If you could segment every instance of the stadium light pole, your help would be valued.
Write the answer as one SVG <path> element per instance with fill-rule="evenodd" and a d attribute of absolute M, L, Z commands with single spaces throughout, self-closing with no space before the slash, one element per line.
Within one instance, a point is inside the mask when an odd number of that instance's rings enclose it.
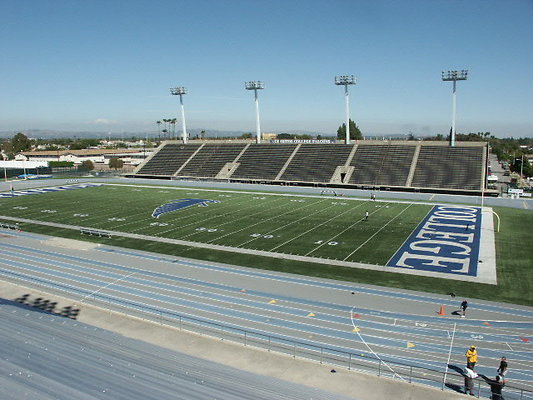
<path fill-rule="evenodd" d="M 256 111 L 256 142 L 259 143 L 261 142 L 260 119 L 259 109 L 259 105 L 257 91 L 258 90 L 264 89 L 264 85 L 262 81 L 247 81 L 249 82 L 245 82 L 245 89 L 248 90 L 254 90 L 255 101 Z"/>
<path fill-rule="evenodd" d="M 442 81 L 453 81 L 452 104 L 452 125 L 450 137 L 450 146 L 455 146 L 456 122 L 456 82 L 459 80 L 466 80 L 468 75 L 468 70 L 450 70 L 446 72 L 442 71 Z"/>
<path fill-rule="evenodd" d="M 187 94 L 188 90 L 184 87 L 176 87 L 170 89 L 171 95 L 179 95 L 180 99 L 181 110 L 182 128 L 182 138 L 184 143 L 187 143 L 187 134 L 186 129 L 185 114 L 183 100 L 183 95 Z"/>
<path fill-rule="evenodd" d="M 349 118 L 349 98 L 348 85 L 356 85 L 356 77 L 353 75 L 341 75 L 335 77 L 335 85 L 341 86 L 342 84 L 345 88 L 345 93 L 346 115 L 346 134 L 345 143 L 350 144 Z"/>

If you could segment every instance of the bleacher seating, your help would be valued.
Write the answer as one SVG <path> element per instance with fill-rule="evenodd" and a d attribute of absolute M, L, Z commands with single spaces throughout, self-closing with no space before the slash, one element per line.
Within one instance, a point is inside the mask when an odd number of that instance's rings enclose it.
<path fill-rule="evenodd" d="M 191 156 L 200 146 L 200 144 L 167 144 L 162 148 L 135 174 L 144 175 L 172 176 Z"/>
<path fill-rule="evenodd" d="M 350 178 L 349 183 L 353 184 L 366 185 L 400 186 L 405 186 L 408 177 L 416 146 L 412 145 L 362 145 L 358 146 L 356 153 L 350 165 L 354 167 L 354 171 Z"/>
<path fill-rule="evenodd" d="M 482 174 L 485 148 L 483 143 L 459 143 L 454 147 L 439 143 L 411 142 L 382 142 L 363 141 L 350 145 L 341 144 L 251 143 L 219 143 L 187 144 L 167 143 L 144 165 L 134 173 L 135 176 L 166 177 L 172 176 L 219 179 L 265 181 L 295 182 L 306 184 L 312 183 L 357 186 L 395 187 L 416 190 L 457 190 L 480 191 L 483 183 Z M 333 177 L 337 174 L 347 174 L 348 182 Z M 355 144 L 357 147 L 352 159 L 347 163 Z"/>
<path fill-rule="evenodd" d="M 479 146 L 422 146 L 419 154 L 417 163 L 411 186 L 422 188 L 439 188 L 469 190 L 480 190 L 482 183 L 481 179 L 483 158 L 483 147 Z"/>
<path fill-rule="evenodd" d="M 270 180 L 274 180 L 285 164 L 296 147 L 296 144 L 251 144 L 248 148 L 238 160 L 239 166 L 231 176 L 232 179 Z"/>
<path fill-rule="evenodd" d="M 325 183 L 329 182 L 338 166 L 344 166 L 354 145 L 336 144 L 319 145 L 315 144 L 303 144 L 300 148 L 283 174 L 281 180 L 289 181 L 316 182 Z"/>
<path fill-rule="evenodd" d="M 220 143 L 218 144 L 205 144 L 200 150 L 178 174 L 178 176 L 205 177 L 215 177 L 225 164 L 233 162 L 235 159 L 244 148 L 245 144 L 241 143 L 237 144 L 228 144 Z"/>
<path fill-rule="evenodd" d="M 355 155 L 350 164 L 354 169 L 349 181 L 352 184 L 373 185 L 377 184 L 378 179 L 383 160 L 387 151 L 387 145 L 370 145 L 360 144 L 357 148 Z"/>

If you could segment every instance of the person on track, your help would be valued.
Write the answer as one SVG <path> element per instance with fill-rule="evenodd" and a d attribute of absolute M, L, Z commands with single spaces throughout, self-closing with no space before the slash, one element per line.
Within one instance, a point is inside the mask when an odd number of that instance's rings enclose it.
<path fill-rule="evenodd" d="M 468 304 L 467 300 L 463 300 L 463 302 L 461 304 L 460 308 L 462 312 L 461 318 L 465 318 L 466 314 L 466 310 L 468 306 Z"/>
<path fill-rule="evenodd" d="M 508 364 L 506 358 L 507 357 L 501 357 L 500 365 L 499 366 L 497 371 L 498 375 L 502 377 L 502 381 L 503 381 L 507 373 L 508 368 Z"/>

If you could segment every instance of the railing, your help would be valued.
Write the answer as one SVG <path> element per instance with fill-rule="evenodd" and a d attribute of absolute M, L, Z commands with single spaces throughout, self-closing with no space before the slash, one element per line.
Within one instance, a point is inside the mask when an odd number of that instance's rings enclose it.
<path fill-rule="evenodd" d="M 16 280 L 25 282 L 29 281 L 40 287 L 51 288 L 79 296 L 83 299 L 78 305 L 92 301 L 98 306 L 104 306 L 111 311 L 121 313 L 175 328 L 234 342 L 247 346 L 251 346 L 271 352 L 278 352 L 292 357 L 316 361 L 322 364 L 326 363 L 351 370 L 356 370 L 381 376 L 396 378 L 409 383 L 421 383 L 444 389 L 446 388 L 463 393 L 464 385 L 464 376 L 459 373 L 448 371 L 446 380 L 444 371 L 388 360 L 384 360 L 371 356 L 349 352 L 344 349 L 317 345 L 307 340 L 299 340 L 263 333 L 233 325 L 225 324 L 150 306 L 145 304 L 134 302 L 101 293 L 91 293 L 86 290 L 54 282 L 45 281 L 40 278 L 23 276 L 17 273 L 7 274 Z M 533 399 L 532 391 L 507 384 L 504 388 L 504 399 L 509 400 L 520 400 Z M 485 398 L 490 396 L 490 389 L 483 379 L 477 378 L 475 382 L 475 396 Z M 459 370 L 459 368 L 449 365 L 451 369 Z"/>
<path fill-rule="evenodd" d="M 248 329 L 221 323 L 128 301 L 99 293 L 95 293 L 88 297 L 94 301 L 105 304 L 111 311 L 114 305 L 131 311 L 123 314 L 131 315 L 137 313 L 139 318 L 199 334 L 211 336 L 241 344 L 245 346 L 251 346 L 271 352 L 278 352 L 292 357 L 317 361 L 322 364 L 326 363 L 351 370 L 357 370 L 381 376 L 396 378 L 409 383 L 422 383 L 443 389 L 447 388 L 456 391 L 464 392 L 464 378 L 462 374 L 448 371 L 445 383 L 445 372 L 429 368 L 421 367 L 389 360 L 383 360 L 376 357 L 353 353 L 340 348 L 321 346 L 306 340 L 299 340 L 263 333 Z M 505 385 L 504 390 L 504 397 L 508 400 L 520 400 L 533 399 L 533 392 L 526 389 Z M 483 379 L 475 378 L 475 391 L 476 398 L 485 397 L 490 397 L 490 389 Z"/>

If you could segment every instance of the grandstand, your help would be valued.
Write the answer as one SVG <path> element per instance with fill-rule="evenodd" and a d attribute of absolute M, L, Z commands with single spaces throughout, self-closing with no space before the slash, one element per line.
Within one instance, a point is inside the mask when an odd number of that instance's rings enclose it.
<path fill-rule="evenodd" d="M 477 194 L 484 190 L 488 195 L 492 192 L 484 189 L 484 174 L 487 157 L 486 143 L 460 142 L 454 148 L 443 142 L 375 141 L 357 141 L 353 144 L 301 143 L 261 143 L 235 142 L 204 142 L 185 144 L 174 142 L 166 142 L 148 159 L 133 172 L 132 176 L 159 179 L 205 179 L 238 182 L 257 182 L 298 185 L 315 185 L 337 187 L 430 192 Z"/>

